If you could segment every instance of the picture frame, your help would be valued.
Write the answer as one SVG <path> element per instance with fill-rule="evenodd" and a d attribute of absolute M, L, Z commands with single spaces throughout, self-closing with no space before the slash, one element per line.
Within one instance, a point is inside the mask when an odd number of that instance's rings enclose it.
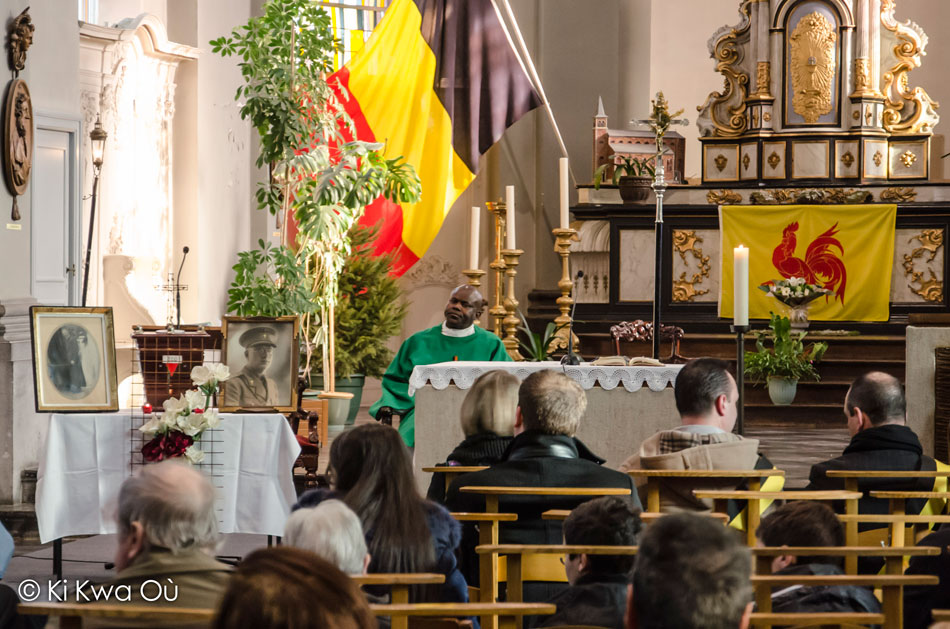
<path fill-rule="evenodd" d="M 294 412 L 297 407 L 297 382 L 299 367 L 299 319 L 295 315 L 273 318 L 224 316 L 223 321 L 222 362 L 230 368 L 230 379 L 222 383 L 218 401 L 219 409 L 223 412 Z"/>
<path fill-rule="evenodd" d="M 113 312 L 111 307 L 76 307 L 32 306 L 30 310 L 35 402 L 36 412 L 114 412 L 119 410 Z"/>

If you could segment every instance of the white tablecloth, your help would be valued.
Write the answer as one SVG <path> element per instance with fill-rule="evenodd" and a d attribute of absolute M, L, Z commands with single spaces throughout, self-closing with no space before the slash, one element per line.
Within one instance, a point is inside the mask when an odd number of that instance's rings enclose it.
<path fill-rule="evenodd" d="M 606 390 L 611 390 L 622 384 L 627 391 L 634 392 L 646 385 L 653 391 L 661 391 L 668 386 L 672 386 L 682 365 L 671 365 L 659 367 L 638 366 L 624 367 L 580 365 L 576 366 L 563 366 L 557 362 L 497 362 L 452 361 L 415 367 L 409 379 L 409 395 L 429 384 L 437 390 L 445 390 L 451 383 L 463 390 L 471 387 L 475 379 L 488 371 L 501 369 L 513 374 L 521 380 L 534 372 L 548 369 L 561 370 L 587 390 L 597 387 Z"/>
<path fill-rule="evenodd" d="M 130 415 L 119 414 L 53 414 L 38 472 L 36 507 L 40 538 L 43 543 L 69 535 L 115 533 L 114 517 L 119 487 L 131 472 L 132 445 Z M 200 442 L 202 449 L 210 453 L 198 468 L 210 474 L 217 493 L 216 505 L 221 533 L 242 533 L 282 535 L 285 521 L 296 498 L 291 469 L 301 450 L 286 420 L 281 414 L 222 414 L 221 427 L 204 434 Z"/>

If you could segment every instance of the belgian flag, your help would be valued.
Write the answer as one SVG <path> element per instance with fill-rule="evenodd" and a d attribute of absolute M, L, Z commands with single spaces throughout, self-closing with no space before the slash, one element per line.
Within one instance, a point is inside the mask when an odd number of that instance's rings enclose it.
<path fill-rule="evenodd" d="M 516 52 L 492 0 L 394 0 L 364 48 L 357 52 L 348 64 L 328 79 L 355 125 L 355 139 L 383 143 L 387 159 L 402 155 L 416 170 L 422 182 L 422 199 L 416 204 L 399 205 L 382 198 L 367 207 L 360 224 L 381 226 L 375 250 L 379 254 L 394 251 L 397 263 L 393 273 L 400 275 L 425 254 L 453 203 L 476 176 L 481 156 L 499 139 L 506 129 L 542 102 Z"/>

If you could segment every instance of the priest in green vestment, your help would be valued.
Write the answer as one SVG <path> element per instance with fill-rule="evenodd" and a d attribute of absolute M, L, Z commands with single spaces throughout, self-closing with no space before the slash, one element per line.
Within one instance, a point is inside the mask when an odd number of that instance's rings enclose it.
<path fill-rule="evenodd" d="M 407 446 L 414 447 L 414 398 L 408 394 L 408 381 L 415 365 L 425 365 L 451 361 L 511 361 L 501 340 L 494 334 L 474 325 L 487 303 L 476 288 L 466 285 L 454 289 L 444 310 L 445 320 L 442 324 L 414 334 L 404 341 L 382 379 L 382 396 L 368 411 L 375 419 L 382 407 L 410 410 L 400 422 L 398 430 Z"/>

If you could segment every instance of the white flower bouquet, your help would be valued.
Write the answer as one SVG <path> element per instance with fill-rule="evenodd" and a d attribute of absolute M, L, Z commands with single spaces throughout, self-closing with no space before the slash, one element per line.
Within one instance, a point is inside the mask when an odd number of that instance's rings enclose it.
<path fill-rule="evenodd" d="M 803 306 L 820 297 L 832 294 L 832 291 L 814 284 L 807 283 L 805 278 L 795 277 L 785 279 L 771 280 L 757 287 L 790 308 L 797 308 Z"/>

